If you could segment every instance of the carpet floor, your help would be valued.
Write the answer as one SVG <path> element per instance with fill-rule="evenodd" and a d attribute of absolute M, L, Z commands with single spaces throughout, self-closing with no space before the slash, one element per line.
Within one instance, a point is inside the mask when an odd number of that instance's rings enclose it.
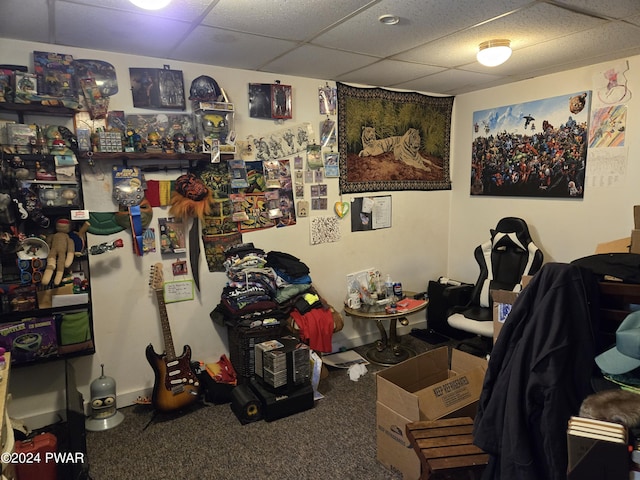
<path fill-rule="evenodd" d="M 330 369 L 328 377 L 321 380 L 318 389 L 325 397 L 316 401 L 313 408 L 272 422 L 259 421 L 242 425 L 232 411 L 229 404 L 215 405 L 198 405 L 178 414 L 155 414 L 150 406 L 133 406 L 120 409 L 126 418 L 117 427 L 101 432 L 86 432 L 90 477 L 95 480 L 162 479 L 205 479 L 230 480 L 251 478 L 288 480 L 299 479 L 360 479 L 375 480 L 400 479 L 401 475 L 388 470 L 376 460 L 375 376 L 383 367 L 371 364 L 367 366 L 368 372 L 356 381 L 350 380 L 346 370 Z M 407 334 L 400 341 L 420 353 L 432 348 L 430 344 Z M 355 350 L 364 353 L 367 345 Z"/>

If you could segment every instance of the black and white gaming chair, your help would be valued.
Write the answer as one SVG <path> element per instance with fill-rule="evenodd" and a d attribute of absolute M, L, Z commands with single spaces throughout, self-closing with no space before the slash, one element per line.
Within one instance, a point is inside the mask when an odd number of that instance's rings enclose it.
<path fill-rule="evenodd" d="M 491 290 L 507 290 L 518 292 L 522 289 L 522 277 L 526 275 L 533 275 L 541 268 L 543 261 L 543 252 L 532 242 L 527 224 L 523 219 L 514 217 L 505 217 L 500 220 L 494 229 L 490 229 L 491 239 L 475 248 L 474 255 L 480 269 L 480 273 L 471 293 L 470 300 L 467 304 L 453 307 L 449 310 L 447 322 L 450 327 L 484 337 L 493 338 L 493 316 Z"/>

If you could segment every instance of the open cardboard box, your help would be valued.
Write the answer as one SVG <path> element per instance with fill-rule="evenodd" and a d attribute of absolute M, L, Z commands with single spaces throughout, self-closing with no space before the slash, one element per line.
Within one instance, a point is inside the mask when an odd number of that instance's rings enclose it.
<path fill-rule="evenodd" d="M 487 360 L 447 347 L 440 347 L 404 361 L 379 372 L 376 377 L 377 393 L 376 416 L 377 448 L 377 460 L 391 470 L 401 473 L 405 480 L 414 480 L 421 477 L 421 463 L 406 436 L 406 424 L 415 421 L 464 416 L 474 418 L 487 366 Z"/>

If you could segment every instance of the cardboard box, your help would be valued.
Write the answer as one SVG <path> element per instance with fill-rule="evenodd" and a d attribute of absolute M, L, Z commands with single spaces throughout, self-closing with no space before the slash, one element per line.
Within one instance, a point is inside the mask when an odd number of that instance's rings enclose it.
<path fill-rule="evenodd" d="M 595 252 L 596 254 L 613 253 L 629 253 L 631 242 L 631 237 L 627 237 L 615 240 L 598 244 L 597 244 Z"/>
<path fill-rule="evenodd" d="M 376 377 L 377 393 L 376 416 L 377 452 L 377 460 L 393 471 L 401 473 L 405 480 L 414 480 L 420 478 L 421 464 L 406 435 L 405 424 L 416 421 L 463 416 L 474 417 L 487 366 L 487 360 L 458 350 L 441 347 L 411 358 L 379 372 Z M 451 365 L 448 361 L 451 352 Z"/>
<path fill-rule="evenodd" d="M 519 293 L 505 290 L 492 290 L 493 304 L 493 343 L 495 343 L 507 317 L 511 310 L 511 308 Z"/>
<path fill-rule="evenodd" d="M 640 229 L 633 229 L 631 232 L 631 240 L 630 253 L 640 253 Z"/>
<path fill-rule="evenodd" d="M 11 358 L 13 364 L 29 362 L 38 359 L 56 355 L 58 347 L 56 325 L 55 317 L 32 317 L 19 322 L 14 322 L 2 325 L 0 329 L 0 345 L 12 353 Z"/>
<path fill-rule="evenodd" d="M 493 343 L 495 343 L 514 302 L 520 292 L 516 292 L 505 290 L 492 290 L 491 293 L 493 301 Z M 527 286 L 531 280 L 533 276 L 522 276 L 522 282 L 523 288 Z"/>

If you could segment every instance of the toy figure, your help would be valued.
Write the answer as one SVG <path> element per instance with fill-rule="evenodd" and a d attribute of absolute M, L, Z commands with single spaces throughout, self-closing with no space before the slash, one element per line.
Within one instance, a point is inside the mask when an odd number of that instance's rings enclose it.
<path fill-rule="evenodd" d="M 53 279 L 53 285 L 57 287 L 61 283 L 65 269 L 70 267 L 73 262 L 75 254 L 75 245 L 69 234 L 71 230 L 71 221 L 67 219 L 62 218 L 55 221 L 56 232 L 47 239 L 50 250 L 47 260 L 47 265 L 42 278 L 42 284 L 47 285 L 51 280 L 55 271 L 55 276 Z"/>
<path fill-rule="evenodd" d="M 197 140 L 195 135 L 191 133 L 187 133 L 186 135 L 185 133 L 185 151 L 189 153 L 195 153 L 198 151 Z"/>
<path fill-rule="evenodd" d="M 174 144 L 174 148 L 175 152 L 180 153 L 185 153 L 185 136 L 183 133 L 179 132 L 175 134 L 174 135 L 173 140 Z"/>
<path fill-rule="evenodd" d="M 54 125 L 47 127 L 46 132 L 47 143 L 49 150 L 52 154 L 63 155 L 71 154 L 72 153 L 68 148 L 66 143 L 63 139 L 62 135 L 59 130 L 57 125 Z"/>

